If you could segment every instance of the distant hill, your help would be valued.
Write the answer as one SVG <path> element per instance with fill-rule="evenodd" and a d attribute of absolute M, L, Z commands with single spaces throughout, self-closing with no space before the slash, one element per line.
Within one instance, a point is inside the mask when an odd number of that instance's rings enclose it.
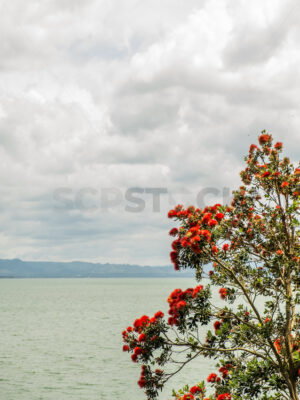
<path fill-rule="evenodd" d="M 195 276 L 191 270 L 175 271 L 172 266 L 165 266 L 157 267 L 122 264 L 104 264 L 84 262 L 75 261 L 71 262 L 53 262 L 23 261 L 19 259 L 6 260 L 0 260 L 0 278 L 89 278 L 117 278 L 142 277 L 146 278 L 189 277 Z"/>

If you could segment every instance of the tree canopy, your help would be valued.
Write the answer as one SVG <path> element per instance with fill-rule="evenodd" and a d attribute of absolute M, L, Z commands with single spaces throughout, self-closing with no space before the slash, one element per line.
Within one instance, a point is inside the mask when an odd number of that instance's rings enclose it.
<path fill-rule="evenodd" d="M 149 399 L 155 399 L 166 382 L 189 363 L 199 357 L 217 359 L 216 371 L 212 371 L 204 382 L 195 382 L 173 393 L 173 398 L 179 400 L 246 400 L 258 399 L 265 400 L 286 399 L 299 400 L 300 384 L 300 315 L 299 311 L 300 259 L 299 203 L 300 197 L 300 165 L 293 165 L 288 158 L 282 156 L 282 142 L 274 143 L 272 136 L 263 131 L 258 139 L 258 144 L 251 145 L 247 156 L 245 169 L 241 171 L 242 186 L 233 193 L 233 199 L 230 205 L 217 204 L 200 209 L 192 206 L 185 208 L 180 204 L 168 212 L 168 217 L 177 221 L 177 225 L 169 232 L 174 239 L 170 256 L 175 269 L 193 268 L 198 285 L 192 288 L 174 290 L 168 297 L 169 311 L 168 319 L 160 310 L 152 317 L 145 315 L 135 320 L 132 326 L 123 331 L 124 351 L 130 352 L 132 361 L 142 364 L 140 377 L 138 383 Z M 218 292 L 224 303 L 220 307 L 212 301 L 212 294 Z M 206 336 L 201 337 L 199 329 L 207 326 Z"/>

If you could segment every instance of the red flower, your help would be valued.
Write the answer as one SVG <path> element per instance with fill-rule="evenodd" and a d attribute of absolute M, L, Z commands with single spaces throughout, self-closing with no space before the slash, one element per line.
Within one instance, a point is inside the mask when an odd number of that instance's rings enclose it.
<path fill-rule="evenodd" d="M 217 374 L 213 373 L 211 373 L 207 378 L 207 382 L 213 383 L 216 382 L 217 378 Z"/>
<path fill-rule="evenodd" d="M 172 249 L 176 251 L 179 251 L 177 250 L 181 247 L 181 243 L 180 239 L 177 239 L 173 241 L 172 244 Z"/>
<path fill-rule="evenodd" d="M 193 394 L 196 394 L 201 392 L 202 391 L 200 387 L 198 386 L 194 386 L 190 388 L 190 392 Z"/>
<path fill-rule="evenodd" d="M 218 213 L 217 213 L 215 217 L 216 217 L 217 220 L 222 220 L 224 218 L 224 214 L 220 212 Z"/>
<path fill-rule="evenodd" d="M 194 298 L 197 296 L 198 292 L 203 290 L 203 286 L 201 285 L 197 286 L 196 287 L 193 291 L 192 296 Z"/>
<path fill-rule="evenodd" d="M 281 142 L 277 142 L 274 146 L 274 148 L 279 149 L 281 149 L 283 145 L 283 143 Z"/>
<path fill-rule="evenodd" d="M 229 244 L 224 244 L 222 248 L 224 252 L 228 251 L 229 249 Z"/>
<path fill-rule="evenodd" d="M 170 257 L 172 262 L 176 262 L 178 257 L 178 253 L 176 251 L 172 251 L 170 254 Z"/>
<path fill-rule="evenodd" d="M 178 309 L 182 308 L 186 306 L 186 302 L 185 301 L 181 301 L 177 303 L 177 309 Z"/>
<path fill-rule="evenodd" d="M 146 339 L 146 335 L 143 333 L 139 335 L 138 341 L 141 342 L 145 341 Z"/>
<path fill-rule="evenodd" d="M 212 247 L 212 253 L 217 254 L 218 253 L 218 249 L 215 245 L 213 246 Z"/>
<path fill-rule="evenodd" d="M 216 220 L 212 219 L 208 222 L 208 224 L 211 228 L 212 227 L 216 226 L 218 223 Z"/>
<path fill-rule="evenodd" d="M 168 213 L 168 218 L 172 218 L 176 216 L 177 216 L 177 212 L 174 210 L 170 210 Z"/>
<path fill-rule="evenodd" d="M 225 367 L 221 367 L 220 369 L 219 367 L 219 372 L 223 373 L 222 374 L 223 379 L 227 377 L 228 375 L 228 369 Z"/>
<path fill-rule="evenodd" d="M 281 188 L 288 187 L 289 185 L 289 183 L 285 181 L 281 184 Z"/>
<path fill-rule="evenodd" d="M 202 219 L 202 223 L 205 224 L 207 224 L 211 218 L 212 214 L 210 213 L 205 213 Z"/>
<path fill-rule="evenodd" d="M 201 240 L 199 235 L 194 236 L 192 239 L 191 237 L 191 241 L 190 239 L 191 243 L 195 244 L 193 243 L 197 242 L 201 242 L 199 241 Z"/>
<path fill-rule="evenodd" d="M 146 384 L 146 382 L 145 378 L 141 377 L 138 382 L 138 385 L 142 388 L 144 388 Z"/>
<path fill-rule="evenodd" d="M 149 317 L 145 315 L 140 318 L 141 319 L 136 319 L 134 323 L 134 329 L 136 332 L 140 332 L 145 325 L 149 322 Z"/>
<path fill-rule="evenodd" d="M 203 236 L 206 241 L 209 242 L 211 237 L 211 233 L 206 229 L 204 230 L 202 230 L 199 232 L 201 236 Z"/>
<path fill-rule="evenodd" d="M 161 311 L 159 311 L 155 313 L 154 317 L 157 318 L 163 318 L 164 317 L 164 313 Z"/>
<path fill-rule="evenodd" d="M 130 349 L 128 345 L 124 345 L 123 347 L 123 351 L 126 352 L 127 350 L 127 353 Z"/>
<path fill-rule="evenodd" d="M 132 361 L 135 362 L 136 362 L 138 357 L 137 354 L 132 354 L 131 357 Z"/>
<path fill-rule="evenodd" d="M 225 394 L 220 394 L 217 398 L 217 400 L 229 400 L 231 399 L 231 395 L 228 393 L 223 393 Z"/>
<path fill-rule="evenodd" d="M 183 400 L 193 400 L 194 398 L 194 396 L 192 394 L 188 393 L 189 394 L 185 394 L 183 397 Z"/>
<path fill-rule="evenodd" d="M 178 271 L 180 269 L 178 264 L 176 261 L 174 264 L 174 270 Z"/>
<path fill-rule="evenodd" d="M 225 299 L 227 296 L 227 289 L 225 288 L 220 288 L 219 292 L 221 297 L 221 299 Z"/>
<path fill-rule="evenodd" d="M 271 138 L 270 136 L 271 135 L 263 134 L 258 138 L 260 144 L 262 145 L 267 143 L 269 142 Z"/>
<path fill-rule="evenodd" d="M 280 338 L 279 338 L 275 340 L 274 345 L 278 353 L 280 354 L 281 351 Z"/>
<path fill-rule="evenodd" d="M 279 250 L 276 251 L 277 256 L 278 255 L 282 255 L 283 253 L 283 251 L 279 249 Z"/>
<path fill-rule="evenodd" d="M 265 171 L 262 175 L 264 177 L 266 177 L 270 175 L 270 172 L 269 171 Z"/>
<path fill-rule="evenodd" d="M 178 229 L 177 228 L 173 228 L 169 231 L 169 235 L 172 236 L 176 236 L 178 233 Z"/>
<path fill-rule="evenodd" d="M 134 354 L 138 356 L 138 355 L 142 354 L 143 351 L 142 348 L 138 347 L 135 347 L 134 350 Z"/>
<path fill-rule="evenodd" d="M 214 328 L 216 331 L 219 330 L 221 326 L 221 322 L 219 321 L 215 321 L 214 326 Z"/>

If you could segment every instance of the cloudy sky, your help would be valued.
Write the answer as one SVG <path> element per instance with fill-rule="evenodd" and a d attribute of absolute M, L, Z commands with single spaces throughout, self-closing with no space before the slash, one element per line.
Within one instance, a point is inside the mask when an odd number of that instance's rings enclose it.
<path fill-rule="evenodd" d="M 229 194 L 239 183 L 238 171 L 243 167 L 243 158 L 261 130 L 265 129 L 285 143 L 286 154 L 298 161 L 300 152 L 300 28 L 300 3 L 296 0 L 143 0 L 33 0 L 26 2 L 18 0 L 0 2 L 0 147 L 1 235 L 0 258 L 21 258 L 25 260 L 79 260 L 160 265 L 169 264 L 170 222 L 166 217 L 167 210 L 177 203 L 192 204 L 228 200 Z"/>

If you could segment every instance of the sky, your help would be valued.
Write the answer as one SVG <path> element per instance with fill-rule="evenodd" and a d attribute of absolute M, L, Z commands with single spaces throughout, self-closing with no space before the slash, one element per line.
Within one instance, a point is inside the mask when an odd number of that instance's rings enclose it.
<path fill-rule="evenodd" d="M 29 1 L 0 1 L 0 258 L 19 258 L 26 260 L 68 261 L 81 260 L 104 263 L 127 263 L 145 265 L 168 265 L 171 240 L 167 233 L 175 223 L 167 219 L 167 211 L 176 204 L 199 205 L 230 202 L 230 192 L 240 185 L 239 174 L 250 144 L 255 143 L 261 130 L 266 129 L 277 140 L 283 141 L 286 154 L 297 162 L 300 152 L 300 31 L 299 27 L 300 3 L 296 0 L 154 0 L 33 0 Z"/>

